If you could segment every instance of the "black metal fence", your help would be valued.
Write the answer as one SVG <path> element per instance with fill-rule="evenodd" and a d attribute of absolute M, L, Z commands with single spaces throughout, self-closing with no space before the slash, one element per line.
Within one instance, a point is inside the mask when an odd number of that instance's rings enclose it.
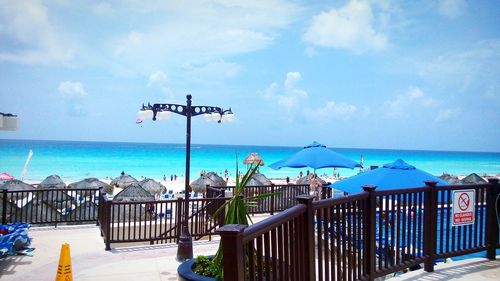
<path fill-rule="evenodd" d="M 101 191 L 98 189 L 35 189 L 33 190 L 15 191 L 3 190 L 0 194 L 0 205 L 2 224 L 17 222 L 23 222 L 38 225 L 50 225 L 67 224 L 88 223 L 97 222 L 99 210 L 98 203 Z"/>

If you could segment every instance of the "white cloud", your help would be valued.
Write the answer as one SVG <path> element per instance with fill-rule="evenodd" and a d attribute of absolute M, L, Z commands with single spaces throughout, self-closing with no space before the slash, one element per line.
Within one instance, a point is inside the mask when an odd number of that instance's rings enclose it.
<path fill-rule="evenodd" d="M 0 46 L 0 60 L 25 64 L 38 64 L 63 63 L 72 59 L 74 52 L 69 46 L 70 42 L 62 40 L 49 20 L 46 6 L 40 1 L 18 1 L 0 0 L 0 32 L 0 39 L 3 43 Z"/>
<path fill-rule="evenodd" d="M 157 85 L 161 86 L 167 83 L 168 82 L 168 78 L 166 74 L 164 72 L 160 71 L 156 71 L 149 76 L 149 78 L 147 86 L 150 87 Z"/>
<path fill-rule="evenodd" d="M 277 29 L 285 27 L 293 21 L 300 10 L 299 5 L 279 0 L 268 1 L 184 1 L 180 3 L 173 1 L 129 1 L 127 9 L 129 15 L 145 18 L 143 26 L 136 26 L 126 34 L 117 36 L 112 42 L 114 59 L 128 65 L 133 69 L 140 71 L 162 68 L 166 66 L 188 67 L 207 64 L 265 48 L 271 44 L 275 38 Z"/>
<path fill-rule="evenodd" d="M 458 109 L 444 108 L 439 110 L 436 118 L 435 121 L 438 122 L 446 121 L 453 118 L 457 116 L 459 111 Z"/>
<path fill-rule="evenodd" d="M 301 72 L 288 72 L 282 86 L 276 82 L 272 83 L 263 91 L 257 93 L 268 100 L 274 100 L 279 107 L 285 110 L 285 119 L 290 122 L 299 116 L 303 118 L 317 122 L 327 122 L 333 119 L 342 120 L 349 120 L 358 110 L 356 106 L 354 105 L 342 102 L 329 101 L 319 106 L 312 106 L 311 103 L 308 92 L 300 87 L 299 84 L 302 79 Z"/>
<path fill-rule="evenodd" d="M 200 80 L 219 81 L 228 78 L 236 77 L 243 69 L 241 65 L 235 63 L 231 63 L 220 60 L 212 61 L 205 64 L 197 65 L 190 65 L 184 68 L 188 80 Z"/>
<path fill-rule="evenodd" d="M 92 12 L 98 15 L 105 15 L 110 13 L 113 9 L 111 4 L 107 2 L 100 2 L 92 5 L 91 8 Z"/>
<path fill-rule="evenodd" d="M 440 0 L 438 6 L 439 13 L 444 16 L 452 19 L 460 16 L 466 12 L 467 8 L 467 4 L 465 0 Z"/>
<path fill-rule="evenodd" d="M 500 71 L 500 39 L 493 39 L 491 40 L 481 41 L 471 45 L 464 46 L 464 50 L 458 51 L 451 51 L 440 54 L 430 58 L 418 58 L 415 63 L 418 75 L 429 81 L 435 81 L 437 85 L 449 87 L 455 92 L 464 92 L 472 88 L 474 92 L 482 92 L 486 93 L 489 89 L 494 88 L 498 80 L 497 75 Z"/>
<path fill-rule="evenodd" d="M 374 17 L 370 3 L 367 1 L 351 0 L 344 6 L 338 9 L 334 8 L 326 12 L 323 12 L 313 17 L 312 22 L 308 29 L 304 35 L 304 40 L 314 45 L 352 50 L 356 52 L 361 52 L 369 50 L 382 50 L 386 48 L 388 44 L 387 36 L 383 33 L 375 30 L 373 23 Z"/>
<path fill-rule="evenodd" d="M 83 116 L 87 115 L 86 107 L 84 106 L 85 102 L 85 97 L 88 95 L 84 88 L 83 84 L 81 82 L 66 81 L 59 83 L 58 89 L 59 93 L 63 98 L 63 100 L 66 105 L 68 115 L 73 116 Z"/>
<path fill-rule="evenodd" d="M 328 101 L 323 107 L 315 108 L 309 108 L 305 109 L 303 113 L 306 118 L 312 119 L 316 121 L 321 121 L 325 122 L 333 119 L 342 120 L 348 120 L 352 118 L 354 114 L 356 114 L 358 110 L 356 106 L 351 104 L 344 103 L 342 102 L 338 103 L 334 101 Z"/>
<path fill-rule="evenodd" d="M 82 83 L 80 82 L 65 81 L 60 83 L 58 89 L 61 95 L 66 98 L 71 98 L 87 96 L 87 92 L 85 90 Z"/>
<path fill-rule="evenodd" d="M 284 93 L 277 96 L 278 104 L 282 106 L 287 110 L 291 110 L 297 107 L 302 100 L 308 97 L 307 92 L 299 88 L 297 84 L 302 78 L 300 72 L 288 72 L 286 78 L 284 82 Z"/>
<path fill-rule="evenodd" d="M 281 90 L 278 83 L 274 82 L 269 85 L 263 92 L 257 92 L 265 98 L 271 100 L 276 100 L 279 106 L 280 106 L 289 112 L 294 109 L 298 107 L 299 104 L 305 102 L 308 97 L 308 92 L 299 88 L 298 84 L 302 79 L 300 72 L 288 72 Z"/>
<path fill-rule="evenodd" d="M 407 116 L 409 111 L 416 107 L 424 107 L 428 108 L 437 106 L 438 102 L 433 98 L 426 95 L 418 87 L 410 86 L 405 93 L 397 96 L 392 100 L 385 101 L 384 104 L 385 109 L 384 112 L 387 117 L 400 117 Z"/>

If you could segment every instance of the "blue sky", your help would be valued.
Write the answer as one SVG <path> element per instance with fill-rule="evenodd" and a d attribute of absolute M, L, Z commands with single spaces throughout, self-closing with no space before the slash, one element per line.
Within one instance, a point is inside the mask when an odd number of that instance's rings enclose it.
<path fill-rule="evenodd" d="M 332 147 L 353 147 L 446 150 L 500 151 L 500 74 L 500 5 L 498 1 L 476 0 L 395 1 L 385 0 L 361 1 L 134 1 L 0 1 L 0 112 L 19 114 L 21 127 L 15 132 L 0 132 L 0 138 L 183 143 L 185 139 L 185 119 L 178 115 L 168 121 L 135 124 L 137 111 L 144 102 L 184 103 L 186 94 L 193 94 L 193 105 L 211 105 L 232 108 L 236 116 L 235 123 L 206 123 L 201 116 L 193 119 L 192 143 L 301 146 L 316 140 Z"/>

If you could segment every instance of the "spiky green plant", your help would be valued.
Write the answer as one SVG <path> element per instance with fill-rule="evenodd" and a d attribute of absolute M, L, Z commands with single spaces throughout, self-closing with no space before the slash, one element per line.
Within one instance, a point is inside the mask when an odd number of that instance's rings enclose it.
<path fill-rule="evenodd" d="M 271 197 L 274 193 L 261 194 L 254 196 L 245 197 L 242 195 L 245 187 L 253 175 L 257 170 L 260 164 L 260 162 L 255 165 L 252 164 L 241 179 L 239 177 L 238 164 L 236 164 L 236 185 L 235 185 L 233 197 L 220 206 L 212 216 L 214 218 L 227 207 L 227 213 L 225 219 L 225 224 L 234 224 L 249 225 L 249 222 L 252 222 L 247 209 L 257 205 L 256 199 Z M 217 253 L 212 261 L 218 272 L 214 277 L 220 280 L 223 280 L 222 259 L 222 250 L 223 246 L 221 240 Z"/>

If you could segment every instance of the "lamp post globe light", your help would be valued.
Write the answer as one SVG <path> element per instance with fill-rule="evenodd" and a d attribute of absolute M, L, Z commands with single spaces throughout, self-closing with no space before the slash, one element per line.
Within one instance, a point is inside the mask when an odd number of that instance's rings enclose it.
<path fill-rule="evenodd" d="M 219 123 L 224 122 L 230 122 L 234 120 L 234 115 L 230 109 L 226 110 L 222 108 L 213 106 L 192 106 L 191 103 L 192 95 L 187 95 L 186 105 L 172 104 L 153 104 L 143 105 L 138 114 L 138 119 L 145 120 L 167 120 L 171 118 L 172 113 L 185 116 L 187 120 L 186 133 L 186 161 L 185 172 L 184 203 L 184 213 L 182 223 L 182 228 L 178 243 L 177 260 L 181 261 L 193 258 L 192 238 L 189 232 L 188 224 L 189 214 L 189 196 L 190 174 L 190 157 L 191 135 L 191 117 L 200 115 L 204 115 L 206 121 Z"/>

